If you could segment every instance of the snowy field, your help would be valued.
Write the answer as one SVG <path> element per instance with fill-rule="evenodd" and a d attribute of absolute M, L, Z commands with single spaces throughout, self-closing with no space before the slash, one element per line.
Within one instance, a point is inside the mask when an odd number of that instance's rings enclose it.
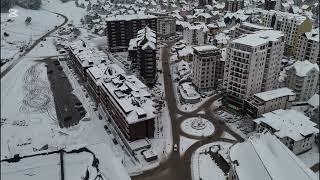
<path fill-rule="evenodd" d="M 232 144 L 224 142 L 215 142 L 213 143 L 207 144 L 197 149 L 193 154 L 191 158 L 191 166 L 192 180 L 202 180 L 200 179 L 207 180 L 211 179 L 214 180 L 225 180 L 226 178 L 224 173 L 208 153 L 204 152 L 208 152 L 210 147 L 214 147 L 215 145 L 219 145 L 225 150 L 224 155 Z"/>
<path fill-rule="evenodd" d="M 12 58 L 16 56 L 16 55 L 20 53 L 20 48 L 26 48 L 32 44 L 36 40 L 52 29 L 57 25 L 59 25 L 64 22 L 64 18 L 53 13 L 45 10 L 32 10 L 26 9 L 16 6 L 12 8 L 17 10 L 17 17 L 10 17 L 8 13 L 1 13 L 1 55 L 1 59 Z M 31 17 L 32 19 L 30 24 L 26 25 L 25 21 L 27 17 Z M 4 32 L 8 33 L 9 36 L 4 36 Z"/>
<path fill-rule="evenodd" d="M 209 121 L 205 119 L 197 117 L 192 117 L 194 118 L 189 118 L 185 120 L 182 122 L 180 127 L 183 132 L 189 135 L 199 137 L 204 137 L 209 136 L 213 134 L 215 129 L 213 124 Z"/>

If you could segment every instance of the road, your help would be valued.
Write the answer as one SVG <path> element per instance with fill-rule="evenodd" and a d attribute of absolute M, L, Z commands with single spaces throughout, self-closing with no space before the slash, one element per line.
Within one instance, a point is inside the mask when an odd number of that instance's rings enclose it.
<path fill-rule="evenodd" d="M 179 145 L 180 141 L 180 135 L 200 140 L 191 146 L 190 146 L 182 157 L 180 156 L 179 152 L 175 152 L 171 153 L 168 159 L 160 164 L 157 168 L 150 170 L 146 171 L 142 174 L 131 178 L 134 180 L 181 180 L 191 180 L 191 157 L 193 152 L 198 148 L 205 144 L 218 141 L 230 142 L 231 143 L 242 142 L 243 140 L 241 137 L 230 129 L 216 117 L 210 108 L 210 106 L 213 102 L 221 97 L 221 95 L 217 95 L 210 98 L 203 104 L 193 111 L 189 112 L 184 112 L 178 109 L 175 94 L 175 89 L 172 82 L 170 69 L 170 50 L 173 43 L 168 43 L 168 45 L 161 48 L 160 53 L 160 59 L 162 63 L 165 88 L 166 101 L 167 101 L 172 128 L 173 144 Z M 180 125 L 182 121 L 188 118 L 193 117 L 199 117 L 198 116 L 207 119 L 214 124 L 215 128 L 214 134 L 210 136 L 205 138 L 193 137 L 184 133 L 180 129 Z M 221 138 L 223 132 L 227 132 L 233 136 L 237 139 L 237 141 Z M 204 113 L 198 114 L 199 111 L 204 111 Z M 181 116 L 178 118 L 177 118 L 179 114 Z"/>
<path fill-rule="evenodd" d="M 21 61 L 26 54 L 27 54 L 35 47 L 44 39 L 61 27 L 65 25 L 68 21 L 68 18 L 64 15 L 59 13 L 51 12 L 53 13 L 60 16 L 64 18 L 64 22 L 58 26 L 57 26 L 53 29 L 49 31 L 38 39 L 29 47 L 25 51 L 25 52 L 20 55 L 17 59 L 11 61 L 14 61 L 2 72 L 1 73 L 1 78 L 2 78 L 16 65 Z"/>

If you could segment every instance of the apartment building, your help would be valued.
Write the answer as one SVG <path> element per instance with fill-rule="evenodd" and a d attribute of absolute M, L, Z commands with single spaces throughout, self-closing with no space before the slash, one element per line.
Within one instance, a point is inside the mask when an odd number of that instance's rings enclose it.
<path fill-rule="evenodd" d="M 176 19 L 174 17 L 170 16 L 159 16 L 157 22 L 157 36 L 161 39 L 165 39 L 165 40 L 176 35 Z"/>
<path fill-rule="evenodd" d="M 272 30 L 272 28 L 263 26 L 261 25 L 251 23 L 247 22 L 243 22 L 239 25 L 236 25 L 232 31 L 232 38 L 237 38 L 242 35 L 245 34 L 251 34 L 261 30 Z"/>
<path fill-rule="evenodd" d="M 155 76 L 157 75 L 156 70 L 156 58 L 157 42 L 156 32 L 151 29 L 147 26 L 146 27 L 138 31 L 137 36 L 137 38 L 133 39 L 130 40 L 128 51 L 129 51 L 130 60 L 134 63 L 135 63 L 137 68 L 139 72 L 140 78 L 145 84 L 149 85 L 153 85 L 155 82 L 157 77 Z"/>
<path fill-rule="evenodd" d="M 243 9 L 244 5 L 244 1 L 242 0 L 226 0 L 225 3 L 225 8 L 224 6 L 225 11 L 236 12 L 241 9 Z"/>
<path fill-rule="evenodd" d="M 230 171 L 227 180 L 258 180 L 262 179 L 266 180 L 281 179 L 314 180 L 318 178 L 316 174 L 308 167 L 294 154 L 278 139 L 273 135 L 268 132 L 256 134 L 250 137 L 245 141 L 241 143 L 238 143 L 230 147 L 229 155 L 231 164 L 230 165 Z"/>
<path fill-rule="evenodd" d="M 263 114 L 269 112 L 279 109 L 289 109 L 292 107 L 292 103 L 295 99 L 295 94 L 292 89 L 286 88 L 281 88 L 273 90 L 272 90 L 254 94 L 255 95 L 251 96 L 244 101 L 244 107 L 245 113 L 249 115 L 254 118 L 258 118 L 259 117 Z"/>
<path fill-rule="evenodd" d="M 204 23 L 198 23 L 200 24 L 191 25 L 191 24 L 184 28 L 183 33 L 183 40 L 187 43 L 185 44 L 192 45 L 202 45 L 206 43 L 207 38 L 207 34 L 209 30 Z"/>
<path fill-rule="evenodd" d="M 92 67 L 87 70 L 88 76 L 88 83 L 90 88 L 90 92 L 93 92 L 102 108 L 103 111 L 111 117 L 115 127 L 122 133 L 127 140 L 132 141 L 148 137 L 150 138 L 154 136 L 154 119 L 155 117 L 153 103 L 151 99 L 151 95 L 148 91 L 146 86 L 136 77 L 133 75 L 126 75 L 124 71 L 116 64 L 100 64 L 100 65 Z"/>
<path fill-rule="evenodd" d="M 273 134 L 285 145 L 295 154 L 299 154 L 307 151 L 311 149 L 316 135 L 319 133 L 319 130 L 315 127 L 317 124 L 311 121 L 309 117 L 305 116 L 303 113 L 293 110 L 287 110 L 279 109 L 272 112 L 267 113 L 262 115 L 262 117 L 254 120 L 257 132 L 262 132 L 265 130 L 267 130 Z"/>
<path fill-rule="evenodd" d="M 318 83 L 319 77 L 319 66 L 310 62 L 307 60 L 303 61 L 298 61 L 294 63 L 294 64 L 290 66 L 285 68 L 285 74 L 286 76 L 284 82 L 284 86 L 289 88 L 293 90 L 296 94 L 296 101 L 306 101 L 310 99 L 316 92 L 318 92 L 317 88 L 316 88 Z"/>
<path fill-rule="evenodd" d="M 276 30 L 278 30 L 284 32 L 286 36 L 286 50 L 285 54 L 290 55 L 294 55 L 296 50 L 296 47 L 298 47 L 298 44 L 299 36 L 306 32 L 307 32 L 311 31 L 312 27 L 312 21 L 306 17 L 301 15 L 278 11 L 271 10 L 266 12 L 264 16 L 263 21 L 264 26 L 271 27 Z"/>
<path fill-rule="evenodd" d="M 226 55 L 226 60 L 224 70 L 223 88 L 225 92 L 225 101 L 229 107 L 239 110 L 243 108 L 243 100 L 257 93 L 274 89 L 278 87 L 277 80 L 280 73 L 280 65 L 284 49 L 284 35 L 282 32 L 273 30 L 268 30 L 264 31 L 259 31 L 253 34 L 249 34 L 241 36 L 238 38 L 231 41 L 228 45 Z"/>
<path fill-rule="evenodd" d="M 194 55 L 192 65 L 192 81 L 198 91 L 202 92 L 211 90 L 217 87 L 218 79 L 219 75 L 217 74 L 222 71 L 219 70 L 220 66 L 221 56 L 220 50 L 216 47 L 212 45 L 205 45 L 203 46 L 199 46 L 193 47 L 194 53 Z"/>
<path fill-rule="evenodd" d="M 319 66 L 320 61 L 319 44 L 319 28 L 315 28 L 317 29 L 314 29 L 310 32 L 306 32 L 304 33 L 299 37 L 298 46 L 296 50 L 295 59 L 300 60 L 300 61 L 307 60 L 311 62 L 312 63 L 317 63 Z"/>
<path fill-rule="evenodd" d="M 83 80 L 86 80 L 87 76 L 86 71 L 89 68 L 102 63 L 106 63 L 110 61 L 109 60 L 107 56 L 104 52 L 100 51 L 91 43 L 86 42 L 82 40 L 78 40 L 78 41 L 72 43 L 68 46 L 68 50 L 71 62 L 73 64 L 74 68 Z"/>
<path fill-rule="evenodd" d="M 153 15 L 135 14 L 131 15 L 119 15 L 112 17 L 110 17 L 106 18 L 107 29 L 106 30 L 107 41 L 108 47 L 111 52 L 123 51 L 127 51 L 129 44 L 130 40 L 136 37 L 137 36 L 137 32 L 147 26 L 152 29 L 152 30 L 157 31 L 157 17 Z"/>
<path fill-rule="evenodd" d="M 281 0 L 265 0 L 265 2 L 264 6 L 265 10 L 274 10 L 279 11 L 281 8 Z"/>

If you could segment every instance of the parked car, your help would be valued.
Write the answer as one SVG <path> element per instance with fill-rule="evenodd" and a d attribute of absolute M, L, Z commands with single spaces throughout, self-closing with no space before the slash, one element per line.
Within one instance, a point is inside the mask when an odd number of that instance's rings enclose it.
<path fill-rule="evenodd" d="M 176 153 L 178 151 L 178 147 L 177 144 L 174 144 L 173 149 Z"/>

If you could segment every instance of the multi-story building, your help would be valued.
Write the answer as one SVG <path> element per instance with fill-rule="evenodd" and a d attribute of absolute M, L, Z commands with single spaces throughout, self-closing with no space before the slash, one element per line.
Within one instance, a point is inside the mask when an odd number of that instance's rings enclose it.
<path fill-rule="evenodd" d="M 309 117 L 305 116 L 303 113 L 293 110 L 287 110 L 279 109 L 272 112 L 267 113 L 262 115 L 262 117 L 254 120 L 257 132 L 263 132 L 264 130 L 268 130 L 273 134 L 284 144 L 295 154 L 299 154 L 307 151 L 311 149 L 316 135 L 319 133 L 319 130 L 315 127 L 317 124 L 311 121 Z"/>
<path fill-rule="evenodd" d="M 223 85 L 226 97 L 225 99 L 229 107 L 239 110 L 243 107 L 243 100 L 257 93 L 274 89 L 278 87 L 277 80 L 280 73 L 280 66 L 284 48 L 284 35 L 281 31 L 268 30 L 264 31 L 259 31 L 253 34 L 249 34 L 241 36 L 237 39 L 231 40 L 227 48 Z"/>
<path fill-rule="evenodd" d="M 300 60 L 300 61 L 307 60 L 313 63 L 317 63 L 319 66 L 320 62 L 319 43 L 319 28 L 315 29 L 314 29 L 310 32 L 303 33 L 300 37 L 298 42 L 298 46 L 296 50 L 295 59 Z"/>
<path fill-rule="evenodd" d="M 145 84 L 152 85 L 155 83 L 156 79 L 156 56 L 157 44 L 156 40 L 157 40 L 155 31 L 151 30 L 147 25 L 146 27 L 138 31 L 137 36 L 137 38 L 130 40 L 129 47 L 128 49 L 130 58 L 133 63 L 136 63 L 136 67 L 137 67 L 140 73 L 140 78 Z"/>
<path fill-rule="evenodd" d="M 225 3 L 225 8 L 224 6 L 225 11 L 235 12 L 243 8 L 244 6 L 244 1 L 242 0 L 226 0 Z"/>
<path fill-rule="evenodd" d="M 167 39 L 176 35 L 176 19 L 174 17 L 170 16 L 159 16 L 157 22 L 157 36 L 162 39 Z"/>
<path fill-rule="evenodd" d="M 193 47 L 194 51 L 194 56 L 192 64 L 192 81 L 198 91 L 203 92 L 201 91 L 206 91 L 211 90 L 216 87 L 217 87 L 218 77 L 219 69 L 219 61 L 221 61 L 221 55 L 220 50 L 216 47 L 212 45 L 206 45 L 202 46 L 199 46 Z"/>
<path fill-rule="evenodd" d="M 281 8 L 281 0 L 265 0 L 265 2 L 264 6 L 265 10 L 274 10 L 279 11 Z"/>
<path fill-rule="evenodd" d="M 69 45 L 68 50 L 71 62 L 77 72 L 84 81 L 87 77 L 86 70 L 91 67 L 99 64 L 109 62 L 108 58 L 104 52 L 98 50 L 93 44 L 86 42 L 82 40 L 77 40 L 79 41 L 74 42 Z"/>
<path fill-rule="evenodd" d="M 279 109 L 290 109 L 292 105 L 292 103 L 295 99 L 295 94 L 292 89 L 286 88 L 280 88 L 278 89 L 272 90 L 254 94 L 255 95 L 251 96 L 244 101 L 244 109 L 246 113 L 247 114 L 254 118 L 260 117 L 262 114 L 273 111 Z"/>
<path fill-rule="evenodd" d="M 286 76 L 284 82 L 284 86 L 289 88 L 293 90 L 296 94 L 296 101 L 306 101 L 312 97 L 317 91 L 317 86 L 319 78 L 319 66 L 310 62 L 307 60 L 303 61 L 298 61 L 294 63 L 294 64 L 290 66 L 285 68 L 285 72 Z"/>
<path fill-rule="evenodd" d="M 154 136 L 154 119 L 155 117 L 153 103 L 151 99 L 151 95 L 148 91 L 146 86 L 136 77 L 133 75 L 126 75 L 122 69 L 117 64 L 100 64 L 102 65 L 92 67 L 87 70 L 88 75 L 88 83 L 91 91 L 98 100 L 104 112 L 110 116 L 115 126 L 124 136 L 127 140 L 132 141 L 149 137 L 149 138 Z"/>
<path fill-rule="evenodd" d="M 157 17 L 153 15 L 135 14 L 133 15 L 118 15 L 114 17 L 110 17 L 106 18 L 107 29 L 106 30 L 107 42 L 109 49 L 111 52 L 120 51 L 126 51 L 128 48 L 130 40 L 136 37 L 138 31 L 142 29 L 146 26 L 150 27 L 152 30 L 157 31 Z"/>
<path fill-rule="evenodd" d="M 189 45 L 202 45 L 206 43 L 207 38 L 207 34 L 209 30 L 204 23 L 200 23 L 195 25 L 190 25 L 184 28 L 183 33 L 183 40 Z"/>
<path fill-rule="evenodd" d="M 242 22 L 240 25 L 236 25 L 233 31 L 232 32 L 232 38 L 237 38 L 242 35 L 245 34 L 251 34 L 258 31 L 263 30 L 272 30 L 272 28 L 259 25 L 250 23 L 248 22 Z"/>
<path fill-rule="evenodd" d="M 306 17 L 301 15 L 278 11 L 270 10 L 272 11 L 267 11 L 267 12 L 264 16 L 263 20 L 263 24 L 268 27 L 272 27 L 273 29 L 281 31 L 285 33 L 286 35 L 286 51 L 285 53 L 289 55 L 293 55 L 295 54 L 295 50 L 298 45 L 299 36 L 306 32 L 307 32 L 311 31 L 312 25 L 312 21 Z"/>
<path fill-rule="evenodd" d="M 268 132 L 263 133 L 259 133 L 254 135 L 249 138 L 245 142 L 234 144 L 236 145 L 231 146 L 229 155 L 231 164 L 230 166 L 230 170 L 227 180 L 259 180 L 263 179 L 265 180 L 282 179 L 313 180 L 317 179 L 317 175 L 308 167 L 294 154 L 278 139 L 273 135 Z"/>

